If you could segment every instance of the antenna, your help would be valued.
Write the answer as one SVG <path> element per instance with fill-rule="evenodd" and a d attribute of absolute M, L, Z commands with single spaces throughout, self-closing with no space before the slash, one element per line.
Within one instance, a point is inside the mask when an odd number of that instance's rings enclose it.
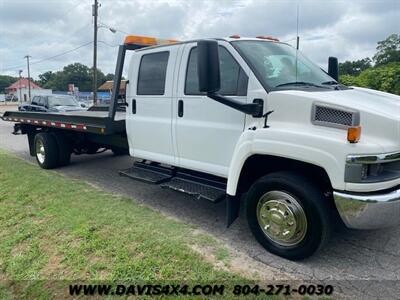
<path fill-rule="evenodd" d="M 299 36 L 299 4 L 297 4 L 297 14 L 296 29 L 297 33 L 296 40 L 296 54 L 295 65 L 295 69 L 296 83 L 298 80 L 298 59 L 299 43 L 300 39 Z"/>
<path fill-rule="evenodd" d="M 296 33 L 297 38 L 296 49 L 299 50 L 299 40 L 300 42 L 299 33 L 299 4 L 297 4 L 297 20 L 296 25 L 297 35 Z"/>

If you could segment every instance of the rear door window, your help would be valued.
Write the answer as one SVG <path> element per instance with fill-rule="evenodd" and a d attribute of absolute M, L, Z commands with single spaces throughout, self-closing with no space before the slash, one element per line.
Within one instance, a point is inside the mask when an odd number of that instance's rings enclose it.
<path fill-rule="evenodd" d="M 39 98 L 38 105 L 43 106 L 45 106 L 45 97 L 40 96 Z"/>
<path fill-rule="evenodd" d="M 137 95 L 164 95 L 165 91 L 165 85 L 167 68 L 169 55 L 169 51 L 161 52 L 142 55 L 139 71 L 138 81 L 137 88 Z"/>
<path fill-rule="evenodd" d="M 32 99 L 31 103 L 33 104 L 31 105 L 38 105 L 39 99 L 39 97 L 38 96 L 34 96 Z"/>

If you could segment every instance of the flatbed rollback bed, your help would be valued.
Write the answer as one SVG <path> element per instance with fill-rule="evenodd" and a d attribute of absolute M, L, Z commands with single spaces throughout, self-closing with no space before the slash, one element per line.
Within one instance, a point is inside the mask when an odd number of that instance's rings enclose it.
<path fill-rule="evenodd" d="M 27 134 L 29 143 L 30 155 L 37 156 L 38 163 L 42 168 L 49 169 L 69 164 L 71 154 L 93 154 L 98 153 L 100 149 L 111 149 L 116 155 L 129 154 L 129 147 L 126 132 L 124 106 L 127 104 L 118 102 L 118 94 L 123 70 L 126 51 L 138 49 L 144 47 L 140 45 L 124 45 L 119 46 L 119 49 L 110 105 L 107 107 L 98 107 L 94 106 L 86 111 L 76 111 L 60 113 L 16 111 L 6 111 L 1 118 L 5 121 L 15 122 L 13 134 Z M 45 153 L 51 153 L 50 158 L 43 155 L 42 159 L 37 155 L 40 151 L 40 147 L 47 147 L 52 150 Z"/>

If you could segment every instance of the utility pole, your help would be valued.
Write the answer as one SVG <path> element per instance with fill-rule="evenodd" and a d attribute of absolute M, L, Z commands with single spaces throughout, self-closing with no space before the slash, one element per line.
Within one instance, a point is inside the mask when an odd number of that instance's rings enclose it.
<path fill-rule="evenodd" d="M 22 75 L 23 70 L 19 70 L 19 97 L 21 105 L 22 103 L 22 97 L 21 82 L 22 78 L 21 73 Z"/>
<path fill-rule="evenodd" d="M 30 68 L 29 59 L 31 56 L 29 55 L 25 55 L 27 56 L 23 57 L 27 59 L 27 63 L 28 77 L 28 91 L 29 103 L 31 100 L 31 91 L 30 76 Z"/>
<path fill-rule="evenodd" d="M 98 0 L 94 0 L 94 3 L 92 7 L 92 14 L 94 18 L 94 35 L 93 62 L 93 97 L 94 105 L 98 104 L 97 103 L 97 40 L 98 26 L 97 22 L 98 12 Z"/>

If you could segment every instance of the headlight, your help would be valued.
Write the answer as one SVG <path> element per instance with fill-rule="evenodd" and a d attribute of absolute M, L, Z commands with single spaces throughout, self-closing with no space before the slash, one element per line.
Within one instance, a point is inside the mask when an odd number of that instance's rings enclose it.
<path fill-rule="evenodd" d="M 400 178 L 400 151 L 395 153 L 391 153 L 378 155 L 351 155 L 347 157 L 345 172 L 345 181 L 353 183 L 370 183 L 393 180 L 394 179 Z"/>

